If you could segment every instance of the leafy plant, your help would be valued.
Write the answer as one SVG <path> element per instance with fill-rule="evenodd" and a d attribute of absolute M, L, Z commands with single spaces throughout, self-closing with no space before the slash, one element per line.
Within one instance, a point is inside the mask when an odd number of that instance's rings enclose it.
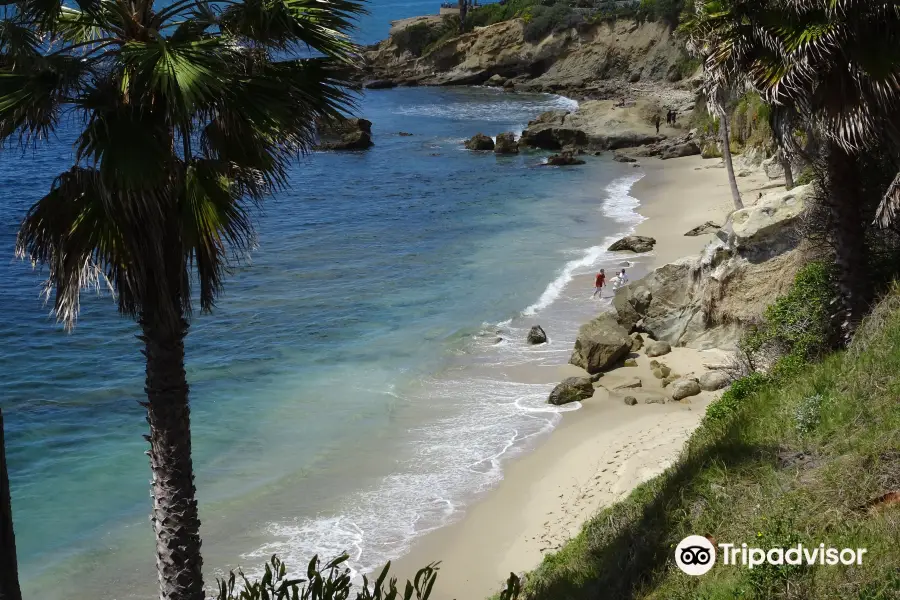
<path fill-rule="evenodd" d="M 230 572 L 227 579 L 219 579 L 216 600 L 344 600 L 351 596 L 353 586 L 350 571 L 345 564 L 349 557 L 345 553 L 322 566 L 317 556 L 313 557 L 307 567 L 306 578 L 288 578 L 286 565 L 274 555 L 266 565 L 263 577 L 259 580 L 251 582 L 240 570 Z M 439 563 L 433 563 L 418 571 L 413 582 L 407 581 L 402 594 L 397 587 L 397 578 L 388 578 L 390 566 L 388 562 L 370 588 L 368 580 L 364 575 L 362 584 L 356 591 L 355 600 L 428 600 L 436 580 Z"/>
<path fill-rule="evenodd" d="M 524 31 L 524 39 L 529 42 L 537 42 L 551 34 L 569 29 L 583 22 L 581 14 L 562 4 L 558 4 L 551 7 L 535 6 L 531 8 L 531 19 L 527 24 Z"/>
<path fill-rule="evenodd" d="M 704 420 L 706 422 L 716 422 L 721 423 L 727 421 L 735 412 L 742 402 L 765 384 L 768 380 L 763 374 L 756 372 L 733 382 L 730 388 L 723 393 L 721 397 L 709 404 Z"/>
<path fill-rule="evenodd" d="M 795 412 L 795 423 L 797 432 L 801 435 L 806 435 L 813 431 L 818 425 L 821 419 L 821 412 L 825 398 L 820 394 L 816 394 L 805 397 L 798 405 Z"/>

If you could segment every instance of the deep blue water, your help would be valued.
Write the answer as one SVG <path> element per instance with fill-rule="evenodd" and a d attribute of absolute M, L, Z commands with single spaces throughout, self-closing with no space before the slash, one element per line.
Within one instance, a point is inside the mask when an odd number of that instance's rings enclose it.
<path fill-rule="evenodd" d="M 571 346 L 563 342 L 538 355 L 518 343 L 530 320 L 539 318 L 565 342 L 582 318 L 597 309 L 585 300 L 591 270 L 608 259 L 599 248 L 606 237 L 628 228 L 634 217 L 627 189 L 634 176 L 620 165 L 599 158 L 572 170 L 542 167 L 542 155 L 500 157 L 463 151 L 460 140 L 477 132 L 520 131 L 536 113 L 572 104 L 556 96 L 510 95 L 491 89 L 423 89 L 373 91 L 362 99 L 359 113 L 373 121 L 376 147 L 363 153 L 319 153 L 298 161 L 291 173 L 292 189 L 270 200 L 257 218 L 259 245 L 250 262 L 235 268 L 214 315 L 195 317 L 187 342 L 187 369 L 192 391 L 195 461 L 208 568 L 253 563 L 273 550 L 299 561 L 313 552 L 352 551 L 356 567 L 366 568 L 403 550 L 409 539 L 459 511 L 468 495 L 488 488 L 499 479 L 499 457 L 552 427 L 559 415 L 543 407 L 547 389 L 485 376 L 483 367 L 561 362 Z M 144 372 L 134 323 L 117 315 L 109 294 L 85 292 L 79 324 L 71 335 L 61 330 L 40 299 L 41 273 L 13 258 L 14 231 L 30 205 L 47 191 L 54 176 L 69 166 L 72 154 L 65 131 L 57 141 L 24 154 L 8 150 L 0 155 L 0 398 L 4 410 L 20 563 L 28 592 L 43 598 L 151 597 L 154 579 L 144 421 L 140 406 Z M 431 3 L 372 4 L 359 36 L 366 43 L 384 36 L 388 20 L 437 10 Z M 64 582 L 67 573 L 79 573 L 86 583 L 74 593 Z"/>

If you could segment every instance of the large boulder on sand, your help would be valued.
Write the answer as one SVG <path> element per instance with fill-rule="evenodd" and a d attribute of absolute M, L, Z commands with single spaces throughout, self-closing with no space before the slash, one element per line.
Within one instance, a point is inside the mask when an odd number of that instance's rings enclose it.
<path fill-rule="evenodd" d="M 489 151 L 494 150 L 495 144 L 492 138 L 481 133 L 478 133 L 464 143 L 466 149 L 477 151 Z"/>
<path fill-rule="evenodd" d="M 727 387 L 731 382 L 731 378 L 726 372 L 719 370 L 705 372 L 699 379 L 699 385 L 702 390 L 707 391 L 716 391 Z"/>
<path fill-rule="evenodd" d="M 662 356 L 671 352 L 671 346 L 668 342 L 664 341 L 654 341 L 649 344 L 646 350 L 646 355 L 649 357 L 655 357 Z"/>
<path fill-rule="evenodd" d="M 644 253 L 652 251 L 656 243 L 655 238 L 644 236 L 628 236 L 617 241 L 608 248 L 609 251 L 629 251 L 637 253 Z"/>
<path fill-rule="evenodd" d="M 701 389 L 699 383 L 696 381 L 691 379 L 689 380 L 679 380 L 673 383 L 672 384 L 672 398 L 677 401 L 688 397 L 697 395 L 701 393 Z"/>
<path fill-rule="evenodd" d="M 371 136 L 371 121 L 360 118 L 340 118 L 331 120 L 320 120 L 316 123 L 319 142 L 315 148 L 319 150 L 364 150 L 374 145 Z"/>
<path fill-rule="evenodd" d="M 514 133 L 508 132 L 506 133 L 502 133 L 497 135 L 494 151 L 497 154 L 518 154 L 519 152 L 518 144 Z"/>
<path fill-rule="evenodd" d="M 547 336 L 541 326 L 535 324 L 530 330 L 527 336 L 527 342 L 533 345 L 542 344 L 547 342 Z"/>
<path fill-rule="evenodd" d="M 562 405 L 577 401 L 585 400 L 593 396 L 594 390 L 593 384 L 590 378 L 582 377 L 571 377 L 566 379 L 555 387 L 549 395 L 548 402 L 554 405 Z"/>
<path fill-rule="evenodd" d="M 627 331 L 618 325 L 613 315 L 609 314 L 604 314 L 582 326 L 579 331 L 570 363 L 580 367 L 592 374 L 607 370 L 612 367 L 630 351 L 632 343 Z"/>

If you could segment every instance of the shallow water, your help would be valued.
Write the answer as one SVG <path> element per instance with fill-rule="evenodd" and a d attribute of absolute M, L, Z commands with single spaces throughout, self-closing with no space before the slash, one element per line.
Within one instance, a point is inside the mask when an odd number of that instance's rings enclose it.
<path fill-rule="evenodd" d="M 539 367 L 565 363 L 578 325 L 597 311 L 601 303 L 589 300 L 594 269 L 619 263 L 603 251 L 612 236 L 630 229 L 638 221 L 628 189 L 638 176 L 624 165 L 590 157 L 587 166 L 566 169 L 544 167 L 542 154 L 502 157 L 463 151 L 461 140 L 477 132 L 519 131 L 540 111 L 573 106 L 570 100 L 546 95 L 512 95 L 489 89 L 423 89 L 373 91 L 363 99 L 360 114 L 372 120 L 376 147 L 365 153 L 319 153 L 299 161 L 292 171 L 292 189 L 269 201 L 258 219 L 259 246 L 250 263 L 236 269 L 214 315 L 195 317 L 187 343 L 187 368 L 192 390 L 194 448 L 207 578 L 238 563 L 253 569 L 274 552 L 301 567 L 314 552 L 330 556 L 348 550 L 355 570 L 367 570 L 403 552 L 414 537 L 460 517 L 465 505 L 499 481 L 503 461 L 531 445 L 558 422 L 559 410 L 544 405 L 549 383 L 528 383 L 508 374 L 516 365 Z M 16 226 L 28 208 L 71 161 L 71 146 L 62 142 L 22 155 L 6 151 L 0 161 L 0 253 L 11 259 L 0 262 L 0 399 L 5 415 L 20 563 L 28 598 L 153 598 L 154 575 L 142 409 L 143 368 L 133 322 L 117 316 L 109 296 L 86 293 L 78 327 L 70 336 L 56 326 L 39 299 L 41 275 L 11 258 Z M 524 344 L 527 328 L 539 321 L 552 341 L 535 349 Z"/>

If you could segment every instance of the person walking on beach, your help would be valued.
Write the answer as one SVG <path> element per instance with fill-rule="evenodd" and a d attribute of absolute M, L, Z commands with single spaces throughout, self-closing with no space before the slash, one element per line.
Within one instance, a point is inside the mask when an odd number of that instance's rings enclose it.
<path fill-rule="evenodd" d="M 602 288 L 605 284 L 606 277 L 605 272 L 602 268 L 596 276 L 595 281 L 595 290 L 592 296 L 592 299 L 597 297 L 598 293 L 602 299 Z"/>
<path fill-rule="evenodd" d="M 659 134 L 660 130 L 661 121 L 661 117 L 658 113 L 655 118 L 656 133 Z"/>

